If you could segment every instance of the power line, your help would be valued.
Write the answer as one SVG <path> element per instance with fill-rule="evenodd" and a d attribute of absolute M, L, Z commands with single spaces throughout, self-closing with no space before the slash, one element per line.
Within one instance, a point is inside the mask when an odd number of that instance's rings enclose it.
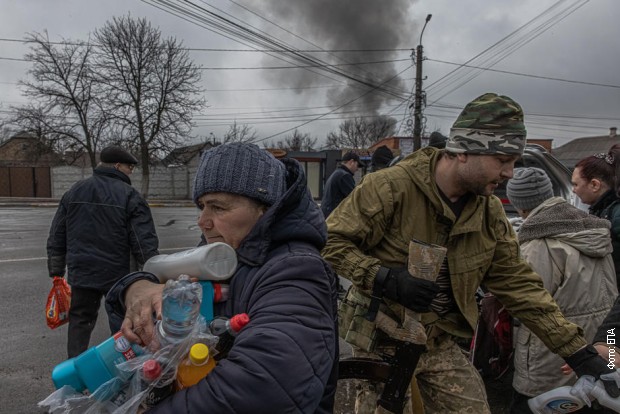
<path fill-rule="evenodd" d="M 259 141 L 263 141 L 275 137 L 294 130 L 314 121 L 318 120 L 328 115 L 333 113 L 342 108 L 360 99 L 366 95 L 367 95 L 375 90 L 372 89 L 355 98 L 344 103 L 333 110 L 315 118 L 296 126 L 296 127 L 285 130 L 269 136 Z M 394 76 L 383 83 L 386 83 L 390 81 L 394 78 L 398 76 L 406 70 L 410 69 L 413 65 L 410 66 Z M 377 88 L 382 87 L 382 83 L 376 87 Z"/>
<path fill-rule="evenodd" d="M 344 53 L 348 52 L 355 53 L 384 52 L 410 52 L 410 49 L 406 48 L 395 48 L 393 49 L 294 49 L 295 52 L 310 53 Z M 272 52 L 291 53 L 290 49 L 240 49 L 218 48 L 202 48 L 180 47 L 181 50 L 204 52 L 240 52 L 259 53 Z M 100 47 L 102 46 L 96 43 L 79 42 L 57 41 L 50 41 L 46 43 L 54 45 L 85 46 L 88 44 L 95 47 Z M 8 38 L 0 38 L 0 42 L 33 43 L 37 42 L 33 40 Z"/>
<path fill-rule="evenodd" d="M 461 67 L 465 67 L 479 69 L 485 71 L 508 74 L 518 76 L 563 82 L 577 84 L 581 84 L 585 85 L 606 87 L 613 88 L 620 88 L 620 85 L 607 84 L 585 81 L 571 80 L 540 75 L 528 74 L 517 72 L 496 69 L 492 69 L 487 67 L 483 67 L 464 64 L 434 59 L 426 59 L 426 60 L 439 63 L 454 65 Z"/>
<path fill-rule="evenodd" d="M 265 33 L 253 30 L 205 8 L 189 0 L 185 0 L 182 5 L 176 4 L 171 0 L 142 0 L 145 2 L 202 27 L 219 34 L 227 38 L 245 45 L 251 44 L 260 47 L 266 47 L 271 50 L 286 49 L 290 54 L 283 55 L 279 53 L 266 53 L 271 56 L 292 63 L 289 59 L 300 65 L 315 64 L 323 65 L 320 71 L 339 76 L 368 87 L 384 94 L 398 96 L 404 92 L 392 89 L 385 85 L 381 88 L 375 88 L 376 82 L 358 77 L 350 73 L 339 70 L 328 63 L 303 53 L 299 53 L 296 49 L 288 45 L 282 41 Z M 311 69 L 305 69 L 315 73 Z"/>
<path fill-rule="evenodd" d="M 409 59 L 399 59 L 395 60 L 369 61 L 353 63 L 331 64 L 324 63 L 324 64 L 303 65 L 285 66 L 268 66 L 246 67 L 201 67 L 200 70 L 268 70 L 291 69 L 321 68 L 330 67 L 356 66 L 365 65 L 378 64 L 393 63 L 398 62 L 409 61 Z"/>
<path fill-rule="evenodd" d="M 540 14 L 472 58 L 468 60 L 465 64 L 469 64 L 475 60 L 481 60 L 483 64 L 489 62 L 485 67 L 490 68 L 504 59 L 515 51 L 531 41 L 587 3 L 590 0 L 579 0 L 565 8 L 555 12 L 565 0 L 560 0 Z M 481 71 L 472 75 L 463 75 L 459 72 L 462 66 L 455 69 L 429 86 L 428 89 L 433 89 L 437 92 L 445 89 L 449 86 L 459 81 L 459 83 L 434 100 L 435 102 L 450 94 L 480 74 Z M 551 16 L 530 30 L 526 31 L 529 26 L 534 25 L 536 21 L 543 19 L 546 14 L 551 14 Z"/>

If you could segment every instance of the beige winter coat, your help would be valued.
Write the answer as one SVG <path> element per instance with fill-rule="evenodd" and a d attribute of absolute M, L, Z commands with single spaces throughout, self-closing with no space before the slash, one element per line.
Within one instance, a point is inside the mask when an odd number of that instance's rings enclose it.
<path fill-rule="evenodd" d="M 608 221 L 588 214 L 570 205 L 563 198 L 555 197 L 546 201 L 533 210 L 519 230 L 519 237 L 523 257 L 542 278 L 545 287 L 552 295 L 566 318 L 584 328 L 586 340 L 591 341 L 598 327 L 611 307 L 617 295 L 616 283 Z M 557 387 L 574 383 L 576 375 L 564 376 L 559 368 L 564 364 L 563 359 L 549 351 L 540 339 L 523 325 L 516 333 L 514 389 L 520 393 L 529 396 L 534 396 Z"/>

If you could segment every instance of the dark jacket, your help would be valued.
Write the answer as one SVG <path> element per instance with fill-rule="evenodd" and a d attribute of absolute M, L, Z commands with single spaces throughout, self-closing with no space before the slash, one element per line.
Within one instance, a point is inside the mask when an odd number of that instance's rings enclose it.
<path fill-rule="evenodd" d="M 151 257 L 158 254 L 158 241 L 150 209 L 142 196 L 131 184 L 129 177 L 116 169 L 105 167 L 97 167 L 91 177 L 75 184 L 63 195 L 51 226 L 47 244 L 49 276 L 64 275 L 67 264 L 69 285 L 78 287 L 108 290 L 116 281 L 130 272 L 131 254 L 140 265 Z"/>
<path fill-rule="evenodd" d="M 614 346 L 618 346 L 616 340 L 620 332 L 620 296 L 619 296 L 603 322 L 596 332 L 592 341 L 593 344 L 598 342 Z"/>
<path fill-rule="evenodd" d="M 596 203 L 589 208 L 589 212 L 595 216 L 609 220 L 611 223 L 611 235 L 613 251 L 612 255 L 614 260 L 617 286 L 620 288 L 620 200 L 614 190 L 608 190 Z"/>
<path fill-rule="evenodd" d="M 613 307 L 607 315 L 597 331 L 592 342 L 595 343 L 601 343 L 616 346 L 618 345 L 617 339 L 620 334 L 620 295 L 616 300 Z"/>
<path fill-rule="evenodd" d="M 349 195 L 355 187 L 355 183 L 352 172 L 345 166 L 341 165 L 334 171 L 327 181 L 324 188 L 324 194 L 321 203 L 321 209 L 326 219 L 332 211 L 339 205 L 341 201 Z"/>
<path fill-rule="evenodd" d="M 250 322 L 239 334 L 227 358 L 221 361 L 207 377 L 194 386 L 178 392 L 149 411 L 158 413 L 332 413 L 337 375 L 338 350 L 336 306 L 337 281 L 334 273 L 319 253 L 326 240 L 326 228 L 323 217 L 308 191 L 304 172 L 295 160 L 284 160 L 287 167 L 288 190 L 283 197 L 264 214 L 237 249 L 238 267 L 230 281 L 229 300 L 215 305 L 215 315 L 231 316 L 243 312 L 249 313 Z M 115 314 L 114 318 L 119 321 L 124 312 L 122 300 L 128 279 L 149 278 L 154 281 L 154 276 L 142 271 L 129 275 L 112 289 L 107 298 L 106 308 Z"/>

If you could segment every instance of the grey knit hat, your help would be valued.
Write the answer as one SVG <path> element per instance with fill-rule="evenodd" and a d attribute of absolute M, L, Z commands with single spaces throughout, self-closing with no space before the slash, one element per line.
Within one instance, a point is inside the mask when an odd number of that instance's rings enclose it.
<path fill-rule="evenodd" d="M 286 170 L 284 164 L 268 152 L 253 144 L 237 143 L 224 144 L 210 149 L 203 154 L 194 181 L 193 199 L 196 204 L 199 197 L 206 193 L 223 192 L 241 195 L 257 200 L 267 205 L 272 205 L 283 195 L 286 189 Z"/>
<path fill-rule="evenodd" d="M 513 178 L 508 181 L 506 192 L 509 200 L 514 207 L 523 210 L 531 210 L 535 208 L 543 202 L 554 196 L 552 184 L 548 176 L 542 169 L 531 167 L 515 169 Z"/>

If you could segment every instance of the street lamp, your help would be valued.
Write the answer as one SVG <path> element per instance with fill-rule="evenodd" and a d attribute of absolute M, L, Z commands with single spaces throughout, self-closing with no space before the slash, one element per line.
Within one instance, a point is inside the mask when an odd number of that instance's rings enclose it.
<path fill-rule="evenodd" d="M 423 54 L 422 37 L 425 29 L 433 14 L 428 14 L 425 21 L 424 25 L 420 34 L 419 43 L 416 49 L 416 73 L 415 86 L 414 117 L 414 127 L 413 136 L 414 151 L 421 148 L 421 128 L 422 106 L 422 68 Z"/>

